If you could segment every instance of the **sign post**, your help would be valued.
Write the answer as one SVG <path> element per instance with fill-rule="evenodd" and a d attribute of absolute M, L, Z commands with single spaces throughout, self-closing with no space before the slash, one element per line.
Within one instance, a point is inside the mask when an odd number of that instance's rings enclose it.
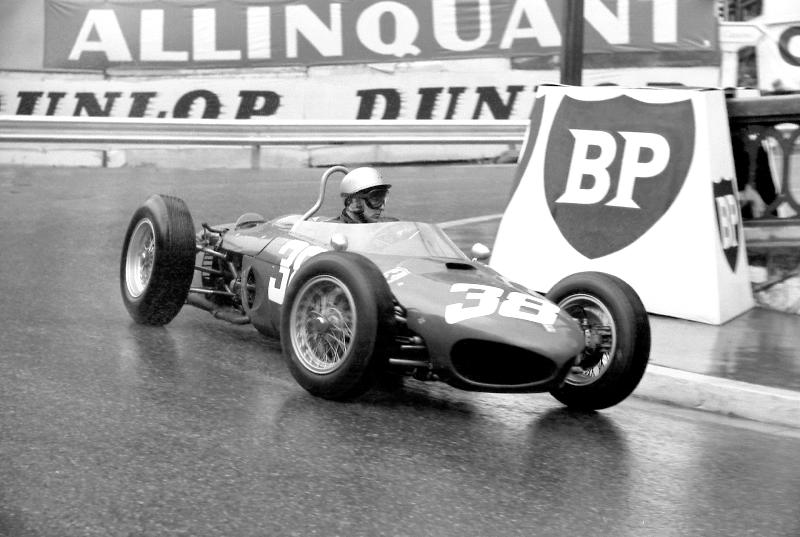
<path fill-rule="evenodd" d="M 584 0 L 565 0 L 566 7 L 564 21 L 564 38 L 561 53 L 561 83 L 567 85 L 582 86 L 583 48 Z"/>

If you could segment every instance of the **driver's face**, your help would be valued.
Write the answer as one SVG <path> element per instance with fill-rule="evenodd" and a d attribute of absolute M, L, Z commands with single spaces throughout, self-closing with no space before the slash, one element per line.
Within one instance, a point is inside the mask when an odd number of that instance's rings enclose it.
<path fill-rule="evenodd" d="M 348 206 L 348 211 L 354 214 L 360 214 L 364 221 L 368 223 L 374 223 L 378 221 L 384 208 L 372 209 L 363 199 L 353 198 Z"/>
<path fill-rule="evenodd" d="M 386 189 L 378 189 L 364 193 L 358 194 L 351 199 L 348 209 L 351 213 L 360 214 L 364 222 L 372 223 L 378 222 L 385 206 L 387 191 Z"/>
<path fill-rule="evenodd" d="M 373 223 L 378 221 L 381 215 L 383 208 L 375 209 L 371 208 L 367 203 L 362 202 L 363 208 L 363 215 L 365 220 L 370 223 Z"/>

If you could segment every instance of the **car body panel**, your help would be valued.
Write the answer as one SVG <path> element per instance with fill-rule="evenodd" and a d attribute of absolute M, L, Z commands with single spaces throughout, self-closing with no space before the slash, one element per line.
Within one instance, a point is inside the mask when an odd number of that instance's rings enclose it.
<path fill-rule="evenodd" d="M 398 302 L 407 308 L 407 320 L 409 328 L 424 338 L 435 369 L 449 372 L 448 382 L 458 382 L 462 388 L 468 388 L 466 379 L 460 378 L 452 361 L 452 350 L 459 341 L 472 340 L 490 341 L 502 345 L 521 347 L 552 360 L 559 369 L 571 361 L 584 347 L 583 333 L 573 320 L 539 295 L 506 280 L 491 269 L 477 262 L 454 263 L 439 259 L 419 258 L 404 259 L 372 258 L 382 269 Z M 517 297 L 521 305 L 509 304 L 509 297 Z M 485 360 L 492 360 L 493 356 L 486 356 Z"/>
<path fill-rule="evenodd" d="M 362 254 L 376 264 L 386 279 L 398 305 L 404 310 L 408 330 L 424 340 L 432 374 L 460 388 L 490 391 L 543 391 L 562 381 L 569 366 L 585 345 L 583 332 L 575 321 L 541 296 L 504 278 L 488 266 L 468 259 L 436 225 L 403 221 L 371 224 L 348 224 L 326 221 L 307 221 L 294 214 L 265 222 L 249 221 L 246 225 L 226 224 L 214 228 L 223 230 L 220 249 L 242 256 L 241 277 L 251 291 L 243 300 L 243 308 L 256 328 L 268 336 L 278 336 L 285 294 L 294 274 L 304 262 L 320 252 L 341 249 Z M 524 357 L 548 362 L 547 375 L 518 382 L 511 378 L 496 382 L 490 371 L 474 377 L 465 376 L 464 371 L 477 369 L 469 346 L 481 347 L 482 352 L 496 355 L 479 357 L 491 369 L 491 362 L 499 360 L 499 368 L 510 349 L 524 349 Z"/>

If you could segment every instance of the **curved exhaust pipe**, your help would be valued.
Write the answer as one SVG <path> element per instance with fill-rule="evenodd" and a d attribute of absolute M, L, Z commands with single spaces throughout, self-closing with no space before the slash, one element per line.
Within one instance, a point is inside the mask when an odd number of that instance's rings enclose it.
<path fill-rule="evenodd" d="M 189 294 L 185 303 L 190 305 L 209 312 L 214 317 L 228 322 L 233 324 L 240 325 L 248 324 L 251 322 L 249 316 L 245 314 L 240 314 L 230 310 L 218 307 L 206 298 L 197 294 Z"/>

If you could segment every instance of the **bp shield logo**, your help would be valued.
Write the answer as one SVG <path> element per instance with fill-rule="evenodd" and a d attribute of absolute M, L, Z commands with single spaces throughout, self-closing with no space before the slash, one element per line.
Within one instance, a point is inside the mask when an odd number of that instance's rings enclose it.
<path fill-rule="evenodd" d="M 734 178 L 723 178 L 713 183 L 713 193 L 721 247 L 731 269 L 735 274 L 739 253 L 739 245 L 741 244 L 742 230 L 740 207 L 735 192 L 736 185 Z"/>
<path fill-rule="evenodd" d="M 645 103 L 625 95 L 602 101 L 581 101 L 565 96 L 556 114 L 547 144 L 544 187 L 549 210 L 564 238 L 581 254 L 591 259 L 608 255 L 623 249 L 645 234 L 669 209 L 683 186 L 693 157 L 695 134 L 694 114 L 690 100 L 661 104 Z"/>

